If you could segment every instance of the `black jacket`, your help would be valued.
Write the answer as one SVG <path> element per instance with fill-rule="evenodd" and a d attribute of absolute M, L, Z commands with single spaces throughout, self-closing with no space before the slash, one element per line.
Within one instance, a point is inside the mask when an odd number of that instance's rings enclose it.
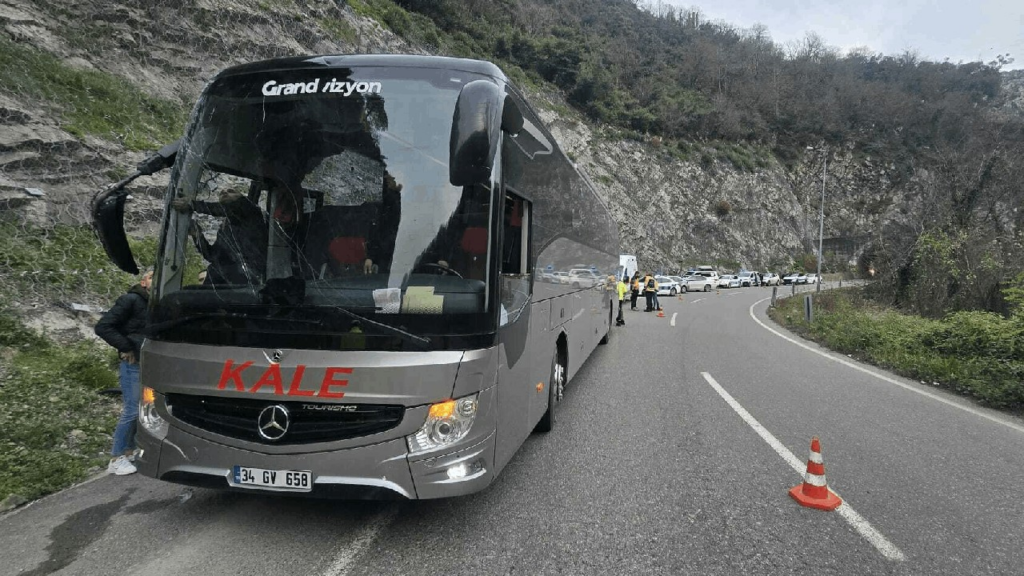
<path fill-rule="evenodd" d="M 115 303 L 102 317 L 95 327 L 95 333 L 101 338 L 120 352 L 133 352 L 138 356 L 143 339 L 143 333 L 147 323 L 148 291 L 140 285 L 135 285 L 128 292 L 117 299 Z"/>

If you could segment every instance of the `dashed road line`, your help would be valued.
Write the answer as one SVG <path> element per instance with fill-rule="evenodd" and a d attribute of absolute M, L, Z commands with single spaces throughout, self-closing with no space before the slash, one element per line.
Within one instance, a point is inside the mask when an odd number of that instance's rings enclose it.
<path fill-rule="evenodd" d="M 700 373 L 708 383 L 751 428 L 779 455 L 798 473 L 803 476 L 805 469 L 805 463 L 801 462 L 795 455 L 761 424 L 741 405 L 707 372 Z M 864 518 L 851 507 L 844 498 L 843 502 L 836 510 L 845 520 L 886 558 L 895 561 L 902 561 L 906 559 L 902 551 L 888 540 L 884 535 L 879 532 Z"/>
<path fill-rule="evenodd" d="M 699 299 L 694 300 L 690 303 L 696 303 L 704 300 L 704 298 L 701 298 Z"/>
<path fill-rule="evenodd" d="M 676 319 L 678 314 L 678 312 L 672 314 L 670 321 L 670 326 L 675 327 L 676 323 Z"/>
<path fill-rule="evenodd" d="M 865 368 L 847 360 L 822 351 L 787 336 L 770 327 L 756 317 L 754 310 L 756 306 L 770 299 L 766 298 L 753 303 L 749 309 L 749 314 L 754 321 L 767 330 L 780 337 L 807 350 L 836 362 L 897 386 L 937 401 L 1023 433 L 1024 433 L 1024 426 L 1009 422 L 968 406 L 963 405 L 929 392 L 921 390 L 892 378 Z"/>

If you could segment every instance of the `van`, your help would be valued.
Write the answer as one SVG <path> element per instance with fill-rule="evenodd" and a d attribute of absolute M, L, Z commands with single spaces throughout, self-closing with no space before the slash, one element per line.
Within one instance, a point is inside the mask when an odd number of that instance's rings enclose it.
<path fill-rule="evenodd" d="M 620 261 L 617 273 L 617 279 L 620 279 L 624 276 L 631 278 L 638 270 L 638 266 L 637 257 L 634 255 L 622 254 L 620 257 Z"/>

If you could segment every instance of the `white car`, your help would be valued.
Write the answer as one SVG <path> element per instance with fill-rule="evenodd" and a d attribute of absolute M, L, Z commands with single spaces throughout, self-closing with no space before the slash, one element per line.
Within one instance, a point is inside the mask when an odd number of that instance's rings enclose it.
<path fill-rule="evenodd" d="M 738 276 L 741 286 L 748 287 L 753 286 L 757 286 L 759 282 L 756 272 L 748 271 L 742 271 Z"/>
<path fill-rule="evenodd" d="M 602 279 L 600 275 L 592 270 L 588 269 L 571 269 L 568 274 L 568 283 L 574 288 L 590 288 L 600 284 Z"/>
<path fill-rule="evenodd" d="M 766 272 L 762 278 L 762 283 L 766 286 L 778 286 L 781 282 L 781 278 L 776 274 L 770 272 Z"/>
<path fill-rule="evenodd" d="M 735 275 L 728 274 L 720 276 L 717 282 L 717 288 L 735 288 L 741 286 L 741 282 L 739 278 Z"/>
<path fill-rule="evenodd" d="M 715 286 L 715 282 L 717 282 L 717 275 L 714 279 L 709 277 L 698 275 L 693 275 L 685 278 L 684 291 L 711 291 Z"/>
<path fill-rule="evenodd" d="M 791 273 L 782 279 L 783 284 L 797 284 L 799 279 L 800 275 L 799 273 Z"/>
<path fill-rule="evenodd" d="M 680 285 L 669 277 L 665 276 L 655 276 L 655 279 L 658 285 L 657 295 L 665 295 L 676 296 L 681 290 Z"/>
<path fill-rule="evenodd" d="M 809 273 L 811 274 L 807 274 L 805 283 L 810 284 L 816 284 L 820 282 L 820 280 L 817 274 L 815 273 Z"/>

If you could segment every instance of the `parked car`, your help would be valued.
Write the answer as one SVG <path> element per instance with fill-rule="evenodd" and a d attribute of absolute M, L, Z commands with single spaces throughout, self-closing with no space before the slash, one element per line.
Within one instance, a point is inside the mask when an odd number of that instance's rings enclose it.
<path fill-rule="evenodd" d="M 791 284 L 795 284 L 799 283 L 798 280 L 800 273 L 794 272 L 787 275 L 782 279 L 782 283 L 787 285 Z"/>
<path fill-rule="evenodd" d="M 756 271 L 741 271 L 738 276 L 741 286 L 747 287 L 752 286 L 759 286 L 759 280 Z"/>
<path fill-rule="evenodd" d="M 684 285 L 685 291 L 711 291 L 715 286 L 715 282 L 717 282 L 717 274 L 713 280 L 711 277 L 699 275 L 693 275 L 685 278 L 686 283 Z"/>
<path fill-rule="evenodd" d="M 806 275 L 805 283 L 810 284 L 816 284 L 820 282 L 819 276 L 815 273 L 811 273 Z"/>
<path fill-rule="evenodd" d="M 729 274 L 720 276 L 717 282 L 717 287 L 722 288 L 737 288 L 741 286 L 741 281 L 739 277 L 735 275 L 727 275 Z"/>
<path fill-rule="evenodd" d="M 667 276 L 656 275 L 655 279 L 658 284 L 658 288 L 657 295 L 666 295 L 675 296 L 680 292 L 681 288 L 679 284 Z"/>
<path fill-rule="evenodd" d="M 601 283 L 602 277 L 596 272 L 590 269 L 576 268 L 578 269 L 571 269 L 568 274 L 568 283 L 574 288 L 591 288 Z"/>
<path fill-rule="evenodd" d="M 799 274 L 795 282 L 797 284 L 806 284 L 807 282 L 807 274 L 802 273 L 800 274 Z"/>
<path fill-rule="evenodd" d="M 781 282 L 781 278 L 776 274 L 769 272 L 765 272 L 762 278 L 762 284 L 766 286 L 778 286 Z"/>

